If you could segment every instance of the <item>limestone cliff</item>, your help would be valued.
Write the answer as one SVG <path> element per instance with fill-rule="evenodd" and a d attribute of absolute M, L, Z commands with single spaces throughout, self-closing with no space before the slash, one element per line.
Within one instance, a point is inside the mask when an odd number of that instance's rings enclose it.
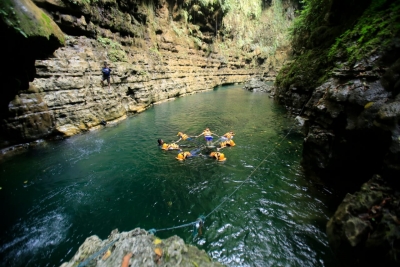
<path fill-rule="evenodd" d="M 38 55 L 31 51 L 39 51 L 47 45 L 42 42 L 30 49 L 31 39 L 25 40 L 23 28 L 18 35 L 19 28 L 2 25 L 6 32 L 6 54 L 15 55 L 26 50 L 22 55 L 29 55 L 29 60 L 20 69 L 12 56 L 9 59 L 4 70 L 7 74 L 7 96 L 1 103 L 1 125 L 0 148 L 44 138 L 65 137 L 100 127 L 106 122 L 112 123 L 144 110 L 154 103 L 197 92 L 211 89 L 218 85 L 243 82 L 256 75 L 269 79 L 274 79 L 276 71 L 286 58 L 285 49 L 272 54 L 247 46 L 240 50 L 224 45 L 224 41 L 235 37 L 223 35 L 220 30 L 225 10 L 218 1 L 210 1 L 209 6 L 203 6 L 191 1 L 148 1 L 132 0 L 128 1 L 106 0 L 34 0 L 50 23 L 63 31 L 65 38 L 65 45 L 54 46 Z M 109 63 L 112 70 L 111 81 L 111 89 L 101 87 L 101 68 L 104 62 Z M 23 46 L 15 46 L 18 40 L 24 40 Z M 17 69 L 30 75 L 19 75 Z"/>

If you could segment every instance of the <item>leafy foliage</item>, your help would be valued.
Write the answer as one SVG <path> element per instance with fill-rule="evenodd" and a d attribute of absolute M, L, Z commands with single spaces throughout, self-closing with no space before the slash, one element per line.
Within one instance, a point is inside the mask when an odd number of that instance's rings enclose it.
<path fill-rule="evenodd" d="M 302 2 L 303 6 L 302 10 L 298 12 L 298 16 L 295 20 L 293 25 L 290 29 L 290 32 L 292 39 L 294 45 L 299 42 L 310 36 L 310 33 L 319 27 L 323 24 L 324 16 L 328 13 L 330 9 L 332 4 L 332 0 L 303 0 Z"/>
<path fill-rule="evenodd" d="M 276 83 L 280 90 L 286 90 L 294 83 L 298 89 L 308 90 L 314 88 L 325 81 L 335 66 L 336 61 L 353 63 L 387 46 L 400 32 L 400 2 L 393 0 L 374 0 L 368 1 L 356 0 L 343 2 L 328 0 L 304 0 L 302 10 L 290 30 L 292 46 L 295 52 L 295 60 L 290 64 L 284 67 L 277 76 Z"/>
<path fill-rule="evenodd" d="M 112 40 L 108 38 L 104 38 L 99 36 L 97 39 L 98 42 L 104 47 L 108 50 L 108 55 L 110 60 L 114 62 L 121 61 L 127 61 L 127 57 L 126 53 L 123 49 L 122 45 L 120 43 L 113 41 Z"/>
<path fill-rule="evenodd" d="M 330 48 L 328 56 L 331 60 L 336 56 L 342 55 L 347 58 L 350 62 L 354 62 L 371 53 L 388 45 L 391 39 L 400 34 L 400 4 L 398 3 L 386 0 L 377 0 L 372 2 L 370 6 L 352 29 L 345 31 L 341 36 L 337 38 L 335 44 Z"/>

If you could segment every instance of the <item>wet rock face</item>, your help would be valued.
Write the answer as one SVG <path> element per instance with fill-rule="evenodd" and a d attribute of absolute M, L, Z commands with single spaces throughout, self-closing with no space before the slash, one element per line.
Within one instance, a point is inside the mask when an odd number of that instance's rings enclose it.
<path fill-rule="evenodd" d="M 381 176 L 375 175 L 372 179 L 363 185 L 360 191 L 352 195 L 348 193 L 332 218 L 328 221 L 327 228 L 328 240 L 335 253 L 345 262 L 350 266 L 399 266 L 400 262 L 400 233 L 399 229 L 400 221 L 400 192 L 396 191 L 386 184 Z"/>
<path fill-rule="evenodd" d="M 145 230 L 137 228 L 131 231 L 119 233 L 118 230 L 113 230 L 107 240 L 101 240 L 96 236 L 92 236 L 87 238 L 70 261 L 61 265 L 61 267 L 71 267 L 76 266 L 81 263 L 87 266 L 108 266 L 112 267 L 119 266 L 155 266 L 213 266 L 217 267 L 225 265 L 212 261 L 206 252 L 190 245 L 186 245 L 182 239 L 176 236 L 163 240 L 157 238 L 153 235 L 148 234 Z M 122 265 L 124 260 L 126 265 Z"/>
<path fill-rule="evenodd" d="M 399 70 L 399 58 L 384 61 L 385 55 L 381 54 L 359 62 L 352 66 L 344 66 L 335 70 L 333 77 L 314 90 L 306 102 L 301 98 L 293 98 L 293 106 L 304 105 L 304 117 L 309 118 L 305 126 L 307 135 L 304 142 L 303 157 L 303 165 L 309 170 L 320 175 L 334 179 L 350 180 L 356 184 L 362 182 L 365 178 L 375 173 L 388 173 L 393 180 L 400 172 L 400 126 L 399 122 L 400 108 L 400 100 L 396 84 L 400 81 Z"/>
<path fill-rule="evenodd" d="M 0 99 L 0 148 L 44 138 L 63 137 L 103 127 L 102 121 L 113 123 L 120 121 L 130 115 L 143 111 L 155 103 L 181 96 L 211 89 L 218 85 L 243 82 L 253 75 L 258 74 L 272 66 L 272 60 L 258 60 L 259 55 L 254 53 L 239 55 L 222 55 L 215 51 L 212 44 L 215 33 L 215 24 L 220 26 L 222 18 L 221 8 L 217 2 L 212 12 L 207 13 L 194 4 L 186 7 L 191 12 L 195 12 L 203 15 L 195 20 L 197 24 L 189 25 L 191 37 L 183 38 L 188 32 L 179 31 L 177 26 L 184 18 L 178 14 L 183 14 L 179 7 L 182 1 L 174 4 L 167 1 L 154 1 L 149 7 L 141 1 L 125 1 L 105 0 L 93 1 L 45 0 L 23 0 L 39 6 L 34 8 L 41 12 L 45 9 L 49 23 L 66 34 L 64 47 L 55 46 L 51 38 L 49 43 L 35 42 L 31 40 L 25 51 L 19 51 L 18 42 L 25 42 L 22 35 L 17 38 L 12 30 L 6 39 L 11 40 L 4 48 L 5 54 L 17 55 L 2 64 L 3 74 L 7 77 L 5 97 Z M 101 85 L 102 76 L 101 71 L 104 62 L 108 63 L 112 69 L 111 78 L 111 88 Z M 273 62 L 273 66 L 280 66 L 285 59 L 282 55 Z M 0 27 L 8 29 L 6 25 L 0 23 Z M 154 13 L 152 19 L 147 16 Z M 259 62 L 255 65 L 250 61 Z M 172 22 L 175 28 L 171 29 Z M 249 61 L 250 56 L 255 58 Z"/>
<path fill-rule="evenodd" d="M 47 16 L 45 12 L 34 5 L 32 1 L 28 0 L 13 0 L 9 1 L 2 1 L 0 4 L 1 13 L 0 24 L 0 30 L 2 34 L 2 40 L 0 43 L 0 50 L 3 54 L 2 61 L 0 65 L 0 71 L 2 78 L 2 96 L 0 99 L 0 120 L 2 121 L 12 113 L 18 117 L 23 114 L 15 114 L 13 108 L 16 102 L 22 101 L 23 110 L 30 109 L 33 105 L 36 115 L 19 119 L 15 118 L 10 121 L 9 129 L 15 129 L 10 132 L 19 131 L 21 136 L 31 136 L 35 138 L 42 136 L 41 132 L 47 133 L 52 126 L 52 121 L 49 115 L 41 97 L 34 94 L 24 100 L 15 97 L 20 90 L 25 90 L 29 88 L 29 83 L 34 79 L 36 71 L 34 65 L 35 59 L 52 53 L 65 42 L 63 33 L 56 24 Z M 3 128 L 0 123 L 1 132 L 5 133 L 0 136 L 0 146 L 8 145 L 7 138 L 2 137 L 8 134 L 8 129 Z M 26 130 L 20 131 L 23 128 Z"/>

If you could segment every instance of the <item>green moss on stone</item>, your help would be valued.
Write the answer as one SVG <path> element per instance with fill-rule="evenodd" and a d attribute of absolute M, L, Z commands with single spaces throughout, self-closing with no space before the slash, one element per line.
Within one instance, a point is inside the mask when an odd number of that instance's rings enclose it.
<path fill-rule="evenodd" d="M 127 57 L 126 53 L 123 49 L 122 45 L 119 43 L 108 38 L 104 38 L 99 36 L 97 40 L 101 45 L 107 49 L 109 58 L 112 62 L 119 62 L 117 61 L 127 62 Z"/>
<path fill-rule="evenodd" d="M 332 4 L 331 0 L 304 0 L 305 5 L 304 9 L 292 28 L 292 44 L 296 52 L 293 62 L 286 66 L 278 73 L 276 81 L 279 90 L 287 90 L 291 84 L 306 90 L 314 88 L 323 83 L 329 77 L 331 72 L 335 67 L 335 62 L 348 62 L 352 65 L 357 61 L 385 48 L 395 37 L 400 35 L 400 1 L 388 0 L 372 0 L 370 3 L 359 1 L 349 3 L 352 12 L 336 8 L 334 16 L 342 16 L 340 26 L 330 26 L 325 20 L 325 14 L 329 14 Z"/>
<path fill-rule="evenodd" d="M 53 35 L 58 39 L 60 45 L 64 45 L 65 41 L 64 36 L 62 32 L 56 24 L 39 8 L 30 0 L 4 0 L 0 2 L 0 15 L 3 20 L 8 26 L 12 27 L 26 37 L 44 37 L 48 39 Z"/>
<path fill-rule="evenodd" d="M 352 63 L 361 59 L 378 50 L 384 49 L 394 37 L 399 35 L 400 31 L 400 2 L 396 1 L 395 2 L 387 0 L 374 0 L 364 13 L 353 28 L 347 30 L 338 38 L 336 40 L 335 44 L 330 48 L 328 56 L 332 59 L 341 53 L 346 59 Z"/>

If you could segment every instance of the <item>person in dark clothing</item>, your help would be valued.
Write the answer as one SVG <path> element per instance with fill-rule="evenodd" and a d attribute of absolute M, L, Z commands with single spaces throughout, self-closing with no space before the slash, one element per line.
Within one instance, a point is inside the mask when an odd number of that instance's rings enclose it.
<path fill-rule="evenodd" d="M 101 83 L 103 87 L 104 85 L 104 80 L 107 80 L 109 88 L 109 90 L 111 89 L 110 86 L 110 75 L 112 70 L 108 67 L 107 63 L 104 63 L 104 67 L 102 69 L 102 73 L 103 75 Z"/>

